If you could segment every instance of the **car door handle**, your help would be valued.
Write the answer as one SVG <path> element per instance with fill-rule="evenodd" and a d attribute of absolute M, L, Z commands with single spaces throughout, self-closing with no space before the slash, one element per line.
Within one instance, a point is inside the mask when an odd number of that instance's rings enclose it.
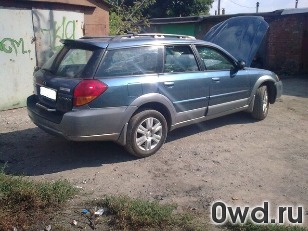
<path fill-rule="evenodd" d="M 167 81 L 169 82 L 164 82 L 164 84 L 166 87 L 170 87 L 174 86 L 174 82 L 171 82 Z"/>
<path fill-rule="evenodd" d="M 220 78 L 216 77 L 215 77 L 211 79 L 214 81 L 217 82 L 221 81 L 220 80 Z"/>

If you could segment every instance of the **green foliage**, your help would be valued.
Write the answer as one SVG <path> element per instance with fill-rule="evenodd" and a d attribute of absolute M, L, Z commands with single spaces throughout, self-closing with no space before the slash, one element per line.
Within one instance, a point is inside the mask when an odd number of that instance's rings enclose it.
<path fill-rule="evenodd" d="M 33 224 L 48 218 L 47 218 L 52 212 L 77 193 L 76 188 L 71 185 L 67 180 L 59 180 L 52 183 L 48 182 L 37 182 L 30 180 L 25 177 L 6 175 L 3 170 L 3 168 L 0 168 L 0 205 L 1 203 L 0 212 L 0 230 L 12 230 L 12 226 L 14 226 L 21 230 L 28 230 Z"/>
<path fill-rule="evenodd" d="M 55 206 L 59 205 L 64 202 L 70 198 L 76 193 L 76 189 L 66 180 L 59 180 L 52 183 L 48 182 L 35 182 L 19 176 L 15 176 L 5 175 L 4 173 L 0 173 L 0 193 L 2 196 L 1 201 L 11 206 L 21 206 L 25 209 L 38 208 L 38 207 L 43 208 L 47 206 Z"/>
<path fill-rule="evenodd" d="M 114 6 L 110 11 L 110 34 L 113 35 L 121 34 L 129 32 L 140 32 L 140 27 L 148 25 L 147 17 L 143 16 L 143 11 L 152 5 L 156 0 L 142 0 L 128 1 L 122 0 L 118 1 L 110 0 L 109 2 Z"/>
<path fill-rule="evenodd" d="M 199 224 L 195 223 L 193 217 L 189 214 L 174 214 L 174 209 L 177 207 L 173 205 L 162 205 L 155 201 L 153 202 L 148 201 L 139 199 L 132 199 L 128 197 L 122 196 L 109 196 L 101 201 L 94 201 L 95 205 L 99 207 L 105 207 L 108 209 L 108 213 L 111 217 L 109 225 L 117 230 L 147 230 L 148 228 L 151 230 L 192 230 L 190 231 L 204 230 L 205 227 L 204 224 Z"/>
<path fill-rule="evenodd" d="M 209 14 L 209 11 L 211 6 L 213 2 L 213 0 L 180 0 L 170 1 L 160 0 L 156 0 L 156 3 L 150 8 L 144 12 L 146 14 L 151 18 L 177 17 L 194 16 L 205 15 Z"/>
<path fill-rule="evenodd" d="M 172 212 L 174 207 L 167 205 L 160 205 L 156 202 L 152 202 L 140 200 L 134 200 L 127 197 L 108 197 L 103 201 L 104 205 L 108 208 L 110 213 L 114 215 L 118 221 L 125 221 L 126 224 L 122 223 L 122 228 L 127 227 L 125 226 L 134 227 L 161 226 L 171 225 L 170 224 L 172 220 Z"/>
<path fill-rule="evenodd" d="M 265 225 L 261 225 L 255 224 L 250 221 L 246 222 L 248 223 L 236 225 L 232 224 L 227 224 L 226 227 L 228 230 L 235 231 L 308 231 L 305 227 L 297 226 L 289 226 L 273 224 Z"/>
<path fill-rule="evenodd" d="M 110 12 L 110 20 L 109 18 L 110 23 L 109 25 L 110 31 L 110 35 L 115 35 L 120 34 L 123 29 L 124 29 L 124 25 L 122 25 L 122 21 L 120 16 L 115 12 Z"/>
<path fill-rule="evenodd" d="M 140 32 L 142 27 L 148 26 L 148 18 L 180 17 L 189 16 L 205 15 L 209 13 L 210 7 L 214 0 L 176 0 L 172 1 L 160 0 L 109 0 L 107 1 L 113 5 L 113 7 L 110 11 L 110 34 L 113 35 L 121 34 L 129 32 Z"/>

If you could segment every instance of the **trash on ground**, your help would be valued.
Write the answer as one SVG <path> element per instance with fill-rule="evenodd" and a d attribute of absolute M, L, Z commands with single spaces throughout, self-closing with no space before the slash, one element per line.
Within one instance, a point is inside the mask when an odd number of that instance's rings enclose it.
<path fill-rule="evenodd" d="M 75 220 L 73 220 L 71 224 L 75 226 L 77 226 L 78 222 Z"/>
<path fill-rule="evenodd" d="M 45 227 L 44 231 L 51 231 L 51 225 L 49 225 Z"/>
<path fill-rule="evenodd" d="M 104 212 L 104 211 L 103 207 L 102 209 L 97 210 L 94 214 L 98 216 L 102 216 Z"/>
<path fill-rule="evenodd" d="M 89 212 L 89 210 L 85 209 L 83 209 L 81 213 L 84 214 L 88 214 Z"/>

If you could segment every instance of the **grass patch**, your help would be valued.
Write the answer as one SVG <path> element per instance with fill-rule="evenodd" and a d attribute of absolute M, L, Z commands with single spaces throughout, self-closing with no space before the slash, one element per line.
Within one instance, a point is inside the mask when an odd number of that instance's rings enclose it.
<path fill-rule="evenodd" d="M 67 180 L 59 180 L 51 183 L 49 182 L 35 182 L 24 177 L 18 176 L 6 175 L 2 168 L 0 171 L 0 230 L 12 230 L 12 227 L 16 227 L 19 230 L 36 230 L 30 227 L 39 222 L 42 224 L 45 220 L 50 218 L 50 215 L 63 205 L 67 200 L 74 196 L 77 192 L 76 188 L 71 185 Z"/>
<path fill-rule="evenodd" d="M 143 230 L 152 231 L 156 230 L 197 231 L 206 230 L 210 229 L 210 225 L 205 222 L 204 215 L 188 212 L 179 214 L 175 212 L 176 205 L 164 205 L 160 204 L 156 201 L 149 201 L 138 199 L 134 199 L 124 196 L 108 196 L 99 201 L 93 201 L 86 204 L 93 208 L 107 208 L 106 213 L 100 217 L 95 217 L 82 215 L 79 209 L 74 208 L 71 206 L 63 210 L 65 202 L 76 194 L 78 190 L 74 187 L 66 180 L 60 180 L 53 182 L 36 182 L 25 177 L 8 175 L 0 168 L 0 231 L 13 230 L 13 226 L 18 230 L 43 230 L 46 225 L 53 224 L 52 230 L 57 230 L 61 231 L 72 230 L 71 221 L 76 219 L 82 227 L 86 227 L 92 220 L 97 230 Z M 308 231 L 306 227 L 294 226 L 270 225 L 257 225 L 250 222 L 243 225 L 238 225 L 228 224 L 222 227 L 223 230 L 238 231 Z M 75 228 L 79 229 L 79 226 Z"/>
<path fill-rule="evenodd" d="M 265 225 L 255 224 L 250 221 L 249 222 L 239 225 L 240 224 L 233 225 L 235 224 L 227 224 L 226 227 L 228 230 L 235 231 L 308 231 L 308 229 L 304 227 L 298 226 L 288 226 L 284 225 L 272 224 Z"/>
<path fill-rule="evenodd" d="M 162 205 L 155 201 L 154 202 L 138 199 L 132 199 L 125 196 L 109 196 L 104 199 L 95 203 L 95 205 L 99 207 L 103 207 L 107 208 L 108 213 L 106 214 L 111 216 L 111 218 L 108 225 L 114 229 L 121 230 L 185 230 L 189 231 L 200 230 L 205 230 L 204 224 L 199 224 L 195 223 L 193 216 L 187 213 L 179 214 L 175 214 L 174 211 L 177 207 L 174 205 Z"/>

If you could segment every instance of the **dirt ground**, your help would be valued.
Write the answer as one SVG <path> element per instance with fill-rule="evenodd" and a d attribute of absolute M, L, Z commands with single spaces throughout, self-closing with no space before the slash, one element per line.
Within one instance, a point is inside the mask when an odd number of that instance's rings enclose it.
<path fill-rule="evenodd" d="M 191 209 L 208 212 L 211 202 L 221 200 L 235 206 L 240 205 L 248 205 L 253 206 L 260 205 L 265 201 L 269 201 L 272 209 L 279 205 L 303 205 L 305 210 L 305 224 L 308 224 L 308 78 L 284 79 L 284 96 L 271 106 L 268 116 L 264 121 L 257 122 L 245 113 L 238 113 L 176 130 L 170 133 L 165 144 L 160 152 L 150 157 L 143 159 L 137 159 L 129 155 L 122 147 L 110 142 L 70 142 L 47 134 L 35 126 L 29 119 L 25 108 L 0 112 L 0 164 L 7 162 L 8 166 L 6 170 L 10 173 L 27 175 L 34 179 L 41 179 L 52 180 L 62 178 L 68 179 L 75 185 L 83 188 L 92 199 L 105 194 L 124 194 L 135 198 L 156 199 L 168 203 L 177 203 L 180 209 Z"/>

